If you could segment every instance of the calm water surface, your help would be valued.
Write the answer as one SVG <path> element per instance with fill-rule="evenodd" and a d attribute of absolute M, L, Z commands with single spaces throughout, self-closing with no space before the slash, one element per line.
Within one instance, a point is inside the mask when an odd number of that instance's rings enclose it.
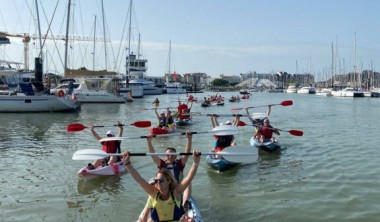
<path fill-rule="evenodd" d="M 208 167 L 203 158 L 193 185 L 193 195 L 199 205 L 204 221 L 367 221 L 378 221 L 380 217 L 379 204 L 380 166 L 379 161 L 380 98 L 329 98 L 312 95 L 256 93 L 250 100 L 234 104 L 227 101 L 224 107 L 201 108 L 199 103 L 194 104 L 192 111 L 204 114 L 211 113 L 231 113 L 230 107 L 258 106 L 269 104 L 278 104 L 285 100 L 293 100 L 294 106 L 273 106 L 271 116 L 272 126 L 286 130 L 295 129 L 304 131 L 304 136 L 300 137 L 293 136 L 286 131 L 277 136 L 284 149 L 280 155 L 262 156 L 252 156 L 254 164 L 246 164 L 223 173 L 216 172 Z M 155 125 L 156 121 L 153 111 L 140 111 L 141 107 L 152 107 L 151 103 L 155 97 L 147 97 L 128 104 L 84 104 L 80 113 L 54 114 L 0 114 L 0 155 L 1 159 L 0 178 L 0 221 L 135 221 L 144 206 L 147 196 L 128 174 L 85 181 L 78 179 L 76 173 L 87 161 L 75 161 L 70 158 L 76 150 L 90 148 L 101 148 L 88 129 L 74 133 L 66 133 L 66 125 L 73 123 L 108 125 L 113 125 L 119 120 L 126 124 L 141 120 L 151 120 Z M 154 175 L 156 168 L 150 157 L 133 157 L 132 162 L 144 178 L 148 179 Z M 153 143 L 158 152 L 162 152 L 169 145 L 183 150 L 186 141 L 186 137 L 170 137 L 168 138 L 154 138 Z M 208 152 L 213 143 L 212 136 L 208 134 L 193 135 L 193 148 Z M 179 130 L 205 131 L 211 129 L 210 119 L 205 115 L 194 116 L 194 125 Z M 136 152 L 146 152 L 146 141 L 142 139 L 122 141 L 122 150 L 130 150 Z M 253 129 L 249 126 L 240 127 L 236 140 L 239 146 L 249 145 L 249 140 Z M 123 136 L 134 137 L 148 134 L 148 128 L 138 128 L 128 125 Z M 176 106 L 175 96 L 160 95 L 161 107 Z M 104 134 L 110 127 L 96 129 L 100 134 Z M 266 112 L 266 107 L 251 110 L 253 112 Z M 206 92 L 195 96 L 202 98 L 213 93 Z M 238 93 L 220 93 L 227 98 Z M 221 121 L 232 120 L 228 117 L 220 117 Z M 248 123 L 248 118 L 241 119 Z"/>

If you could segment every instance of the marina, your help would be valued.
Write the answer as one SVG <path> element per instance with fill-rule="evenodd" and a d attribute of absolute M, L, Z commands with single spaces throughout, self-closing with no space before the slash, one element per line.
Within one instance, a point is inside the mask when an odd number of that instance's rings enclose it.
<path fill-rule="evenodd" d="M 309 94 L 263 93 L 253 93 L 254 99 L 240 101 L 238 107 L 258 106 L 292 100 L 293 106 L 274 106 L 270 115 L 271 123 L 274 127 L 286 129 L 299 129 L 304 132 L 303 136 L 294 136 L 286 131 L 275 137 L 281 141 L 281 155 L 252 155 L 253 163 L 240 165 L 221 173 L 209 167 L 203 156 L 193 186 L 193 196 L 197 202 L 203 221 L 275 221 L 285 217 L 287 221 L 317 219 L 323 221 L 334 219 L 343 220 L 347 219 L 371 221 L 376 221 L 380 215 L 377 209 L 377 197 L 373 193 L 379 179 L 376 169 L 378 152 L 376 141 L 367 139 L 353 130 L 358 122 L 365 123 L 366 137 L 375 139 L 380 132 L 378 114 L 380 110 L 380 100 L 373 98 L 321 97 Z M 100 124 L 115 123 L 119 120 L 125 123 L 144 120 L 152 122 L 153 127 L 156 123 L 154 111 L 135 112 L 139 107 L 147 107 L 146 100 L 154 98 L 149 97 L 136 100 L 132 103 L 112 104 L 83 104 L 80 113 L 66 113 L 0 114 L 0 148 L 4 167 L 1 174 L 2 192 L 0 199 L 2 204 L 0 220 L 7 221 L 43 220 L 50 221 L 60 218 L 64 221 L 116 220 L 137 219 L 146 202 L 146 195 L 126 173 L 119 176 L 100 177 L 90 181 L 81 180 L 76 174 L 88 161 L 71 160 L 73 153 L 78 150 L 91 148 L 101 149 L 100 145 L 87 129 L 73 133 L 66 132 L 66 126 L 73 123 L 96 123 Z M 156 138 L 153 142 L 158 152 L 162 152 L 168 146 L 174 146 L 180 151 L 184 150 L 185 138 L 180 136 Z M 133 157 L 132 162 L 145 179 L 150 179 L 157 168 L 149 157 Z M 212 130 L 210 117 L 200 115 L 192 117 L 193 124 L 179 127 L 178 132 Z M 193 148 L 205 152 L 210 152 L 213 142 L 212 134 L 193 135 Z M 223 107 L 215 106 L 202 108 L 199 103 L 193 105 L 192 112 L 209 113 L 229 113 L 237 104 L 227 102 Z M 122 141 L 122 151 L 147 152 L 145 139 L 127 139 Z M 247 125 L 240 128 L 235 138 L 237 145 L 250 146 L 249 141 L 252 136 L 253 127 Z M 126 125 L 124 134 L 131 138 L 149 134 L 149 128 L 138 128 Z M 160 100 L 160 107 L 171 106 L 170 95 L 156 95 Z M 113 127 L 96 129 L 100 136 Z M 223 97 L 228 98 L 237 93 L 223 92 Z M 252 112 L 265 112 L 266 107 L 253 109 Z M 220 121 L 232 120 L 232 117 L 219 117 Z M 243 116 L 241 120 L 249 125 L 249 120 Z M 59 167 L 58 173 L 50 173 Z"/>

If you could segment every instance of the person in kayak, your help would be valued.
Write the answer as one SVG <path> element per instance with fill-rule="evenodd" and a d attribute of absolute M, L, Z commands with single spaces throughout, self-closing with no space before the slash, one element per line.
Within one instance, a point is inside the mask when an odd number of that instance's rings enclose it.
<path fill-rule="evenodd" d="M 255 136 L 260 127 L 264 125 L 264 118 L 259 118 L 259 116 L 253 118 L 250 114 L 248 110 L 250 109 L 248 108 L 254 108 L 252 107 L 246 107 L 245 110 L 249 119 L 251 122 L 254 127 L 255 125 L 255 129 L 253 133 L 255 139 L 258 140 L 260 138 Z M 271 105 L 268 105 L 268 108 L 266 113 L 266 117 L 270 117 L 269 116 L 271 112 Z"/>
<path fill-rule="evenodd" d="M 94 169 L 101 166 L 105 166 L 111 164 L 111 163 L 115 163 L 121 160 L 122 159 L 118 156 L 113 156 L 109 157 L 106 157 L 102 159 L 95 160 L 92 164 L 88 164 L 89 169 Z M 113 141 L 109 141 L 101 142 L 102 147 L 103 148 L 101 149 L 107 153 L 121 153 L 120 147 L 121 141 L 119 140 L 115 140 Z M 90 130 L 95 138 L 98 140 L 102 139 L 99 135 L 94 129 L 94 127 L 91 123 L 90 128 Z M 118 129 L 119 127 L 118 137 L 121 137 L 123 133 L 123 126 L 122 122 L 118 121 L 117 124 Z M 106 134 L 107 137 L 115 137 L 115 132 L 112 130 L 108 130 Z"/>
<path fill-rule="evenodd" d="M 162 112 L 159 114 L 158 115 L 157 108 L 153 109 L 155 110 L 156 117 L 158 121 L 158 125 L 157 127 L 168 130 L 173 126 L 174 122 L 174 120 L 172 116 L 171 117 L 171 112 L 168 107 L 167 112 L 166 116 L 164 112 Z"/>
<path fill-rule="evenodd" d="M 129 152 L 123 152 L 123 159 L 125 166 L 129 173 L 132 177 L 144 190 L 149 196 L 152 201 L 150 206 L 147 206 L 152 209 L 150 215 L 152 221 L 181 221 L 184 217 L 184 211 L 181 207 L 181 195 L 191 183 L 196 174 L 200 160 L 200 152 L 196 151 L 193 151 L 193 163 L 187 175 L 181 182 L 177 183 L 175 179 L 172 175 L 168 170 L 164 168 L 160 168 L 156 174 L 155 179 L 155 188 L 152 187 L 148 182 L 144 180 L 138 172 L 132 165 L 130 160 L 130 156 Z"/>
<path fill-rule="evenodd" d="M 268 142 L 273 142 L 275 141 L 275 137 L 273 137 L 273 133 L 280 135 L 280 131 L 279 133 L 278 129 L 274 128 L 270 125 L 270 122 L 268 118 L 266 117 L 263 122 L 264 122 L 264 125 L 260 127 L 258 131 L 256 132 L 255 137 L 259 138 L 259 140 L 261 143 Z"/>
<path fill-rule="evenodd" d="M 183 172 L 188 159 L 188 155 L 183 155 L 178 160 L 176 155 L 167 155 L 165 159 L 161 159 L 160 157 L 156 156 L 150 156 L 156 164 L 158 168 L 163 168 L 169 170 L 178 184 L 183 180 Z M 189 205 L 190 198 L 191 194 L 191 183 L 183 194 L 182 201 L 183 205 Z M 187 153 L 191 152 L 192 142 L 192 135 L 190 131 L 186 131 L 187 141 L 184 152 Z M 148 135 L 147 138 L 148 152 L 155 153 L 155 150 L 152 143 L 152 135 Z M 177 153 L 176 149 L 172 147 L 167 147 L 164 153 Z M 150 199 L 148 199 L 146 209 L 149 205 Z"/>
<path fill-rule="evenodd" d="M 159 106 L 160 101 L 159 100 L 157 97 L 153 102 L 152 104 L 156 106 Z"/>
<path fill-rule="evenodd" d="M 223 150 L 225 148 L 231 146 L 236 146 L 236 142 L 234 142 L 234 136 L 232 135 L 214 135 L 215 140 L 213 149 L 211 149 L 211 152 L 219 152 Z M 219 124 L 218 120 L 217 119 L 218 115 L 214 114 L 211 114 L 211 120 L 213 129 L 214 128 L 223 125 L 232 125 L 237 127 L 239 123 L 240 119 L 240 115 L 236 115 L 234 120 L 233 122 L 229 121 L 227 121 L 224 123 Z"/>

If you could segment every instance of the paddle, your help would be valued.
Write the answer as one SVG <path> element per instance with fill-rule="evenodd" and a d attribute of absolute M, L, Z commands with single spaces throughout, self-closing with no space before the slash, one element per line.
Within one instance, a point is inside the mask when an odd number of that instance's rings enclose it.
<path fill-rule="evenodd" d="M 167 107 L 165 108 L 139 108 L 139 110 L 149 110 L 162 109 L 175 109 L 178 107 Z"/>
<path fill-rule="evenodd" d="M 298 136 L 303 136 L 303 131 L 299 130 L 285 130 L 276 128 L 272 128 L 268 127 L 268 128 L 273 130 L 276 129 L 279 131 L 282 131 L 290 133 L 291 135 Z M 253 126 L 262 126 L 258 124 L 257 124 L 253 124 Z"/>
<path fill-rule="evenodd" d="M 89 128 L 89 126 L 85 126 L 81 124 L 76 123 L 74 124 L 69 124 L 67 127 L 67 132 L 76 132 L 81 131 L 87 128 Z M 146 127 L 150 127 L 151 126 L 151 122 L 149 121 L 138 121 L 131 124 L 129 125 L 131 125 L 142 128 Z M 96 127 L 105 127 L 107 126 L 100 125 L 98 126 L 93 126 Z M 116 124 L 112 126 L 119 126 Z M 124 126 L 124 123 L 123 125 L 120 126 Z"/>
<path fill-rule="evenodd" d="M 293 101 L 291 100 L 286 100 L 278 104 L 261 105 L 260 106 L 252 107 L 245 107 L 250 109 L 251 108 L 265 107 L 271 105 L 271 106 L 278 105 L 285 106 L 289 106 L 293 105 Z M 246 108 L 231 108 L 231 110 L 241 110 Z"/>
<path fill-rule="evenodd" d="M 210 131 L 190 132 L 192 134 L 200 134 L 213 133 L 217 135 L 234 135 L 238 133 L 236 127 L 231 126 L 227 126 L 227 128 L 224 126 L 224 128 L 218 128 L 223 126 L 219 126 L 217 129 L 217 127 Z M 130 139 L 140 139 L 149 137 L 146 134 L 145 136 L 133 137 L 108 137 L 100 139 L 99 142 L 113 141 L 117 140 Z M 153 137 L 162 137 L 181 136 L 186 135 L 186 132 L 181 132 L 183 133 L 174 133 L 166 134 L 150 135 Z"/>
<path fill-rule="evenodd" d="M 201 155 L 218 155 L 231 162 L 240 163 L 249 163 L 254 162 L 254 158 L 251 156 L 257 154 L 256 150 L 251 147 L 241 147 L 235 146 L 233 147 L 226 147 L 223 151 L 215 153 L 216 152 L 209 152 L 201 153 Z M 81 150 L 75 151 L 72 157 L 73 160 L 95 160 L 104 158 L 110 156 L 121 156 L 124 154 L 118 153 L 107 153 L 101 150 L 95 149 L 85 149 Z M 192 153 L 130 153 L 130 156 L 157 156 L 178 155 L 192 155 Z"/>

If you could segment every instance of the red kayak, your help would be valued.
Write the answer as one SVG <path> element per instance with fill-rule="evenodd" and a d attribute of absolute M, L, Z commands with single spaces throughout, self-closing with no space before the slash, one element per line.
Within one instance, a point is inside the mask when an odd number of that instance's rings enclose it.
<path fill-rule="evenodd" d="M 166 134 L 171 133 L 175 131 L 175 127 L 165 129 L 157 127 L 153 127 L 151 128 L 150 129 L 150 133 L 156 135 L 162 134 Z"/>

